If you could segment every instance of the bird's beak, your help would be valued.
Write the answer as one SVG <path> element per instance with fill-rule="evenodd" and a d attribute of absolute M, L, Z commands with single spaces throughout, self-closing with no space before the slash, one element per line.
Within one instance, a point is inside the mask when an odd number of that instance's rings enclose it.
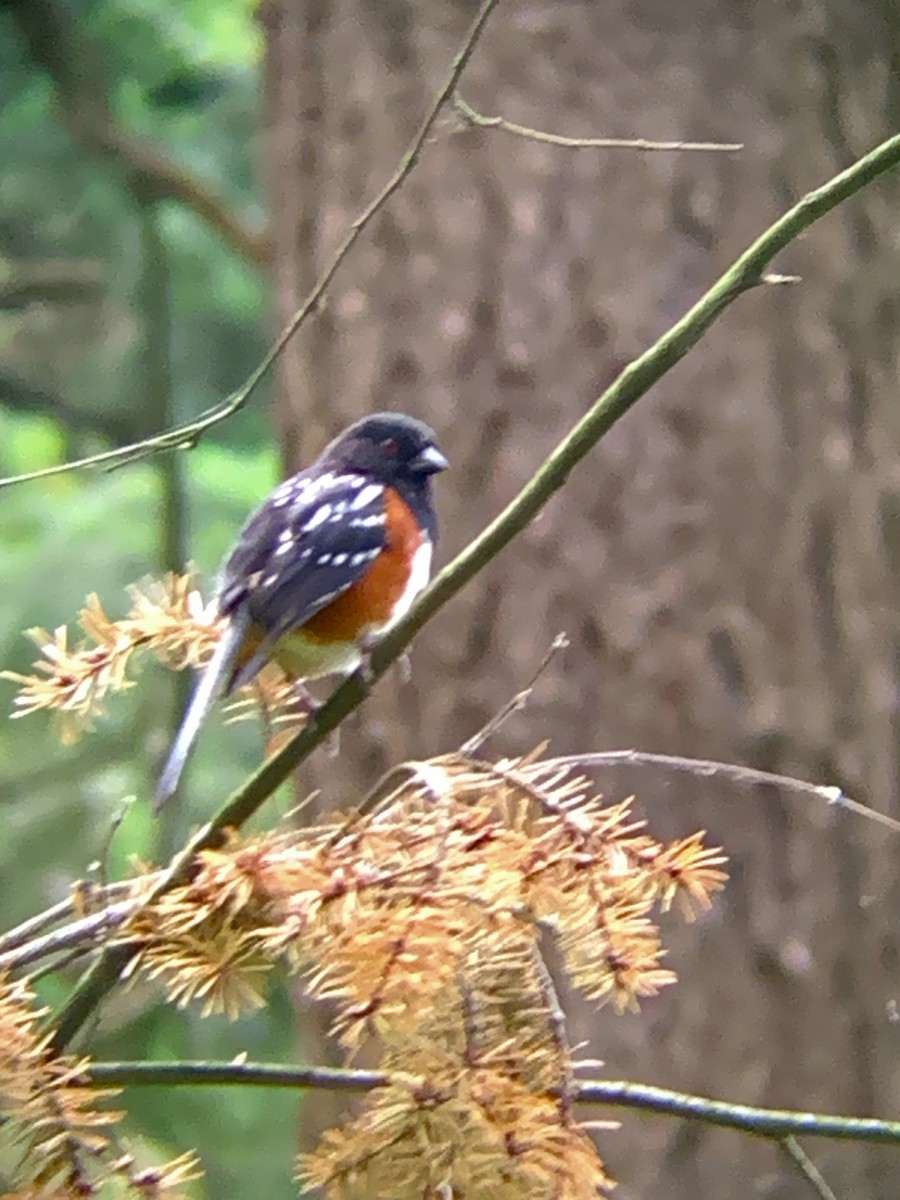
<path fill-rule="evenodd" d="M 430 475 L 447 469 L 450 465 L 444 455 L 433 445 L 428 445 L 410 462 L 409 469 L 414 472 L 425 475 Z"/>

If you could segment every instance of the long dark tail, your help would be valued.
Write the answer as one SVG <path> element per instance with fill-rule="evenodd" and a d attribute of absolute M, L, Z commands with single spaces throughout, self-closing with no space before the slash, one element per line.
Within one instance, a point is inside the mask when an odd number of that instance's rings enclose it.
<path fill-rule="evenodd" d="M 249 615 L 238 612 L 233 615 L 228 626 L 194 692 L 174 741 L 157 787 L 154 803 L 155 813 L 175 793 L 184 767 L 201 728 L 213 704 L 223 689 L 232 670 L 249 625 Z"/>

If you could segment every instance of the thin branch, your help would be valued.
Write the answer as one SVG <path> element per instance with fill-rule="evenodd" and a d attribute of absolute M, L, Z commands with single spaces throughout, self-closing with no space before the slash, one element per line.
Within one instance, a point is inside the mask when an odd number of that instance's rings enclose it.
<path fill-rule="evenodd" d="M 786 1156 L 799 1173 L 810 1185 L 815 1195 L 821 1200 L 838 1200 L 837 1196 L 831 1189 L 815 1165 L 805 1153 L 793 1136 L 788 1136 L 778 1143 Z"/>
<path fill-rule="evenodd" d="M 380 1072 L 349 1068 L 309 1067 L 285 1067 L 259 1063 L 192 1061 L 176 1062 L 128 1062 L 89 1063 L 84 1078 L 88 1086 L 99 1088 L 134 1086 L 216 1086 L 243 1085 L 282 1088 L 364 1092 L 384 1086 L 390 1082 L 389 1076 Z"/>
<path fill-rule="evenodd" d="M 875 822 L 895 832 L 900 832 L 900 820 L 895 819 L 845 795 L 839 787 L 822 785 L 737 764 L 628 750 L 595 752 L 559 757 L 541 761 L 540 770 L 556 767 L 571 767 L 616 766 L 620 765 L 659 766 L 670 770 L 688 773 L 698 778 L 726 779 L 741 785 L 758 786 L 773 786 L 822 801 L 831 806 L 841 808 Z"/>
<path fill-rule="evenodd" d="M 0 936 L 0 957 L 28 942 L 32 938 L 62 921 L 72 913 L 82 912 L 89 907 L 96 907 L 95 900 L 105 904 L 133 895 L 134 880 L 127 880 L 98 887 L 89 881 L 81 881 L 73 887 L 72 894 L 56 904 L 28 919 Z"/>
<path fill-rule="evenodd" d="M 176 201 L 191 210 L 212 229 L 233 250 L 250 262 L 264 267 L 271 259 L 270 239 L 262 227 L 245 221 L 232 210 L 226 200 L 215 193 L 209 185 L 151 145 L 127 134 L 111 120 L 93 131 L 90 136 L 81 135 L 86 144 L 95 143 L 98 150 L 122 166 L 141 183 L 146 193 L 157 201 Z"/>
<path fill-rule="evenodd" d="M 533 947 L 533 960 L 539 988 L 547 1013 L 549 1026 L 555 1047 L 559 1064 L 563 1073 L 563 1080 L 559 1092 L 559 1104 L 561 1117 L 565 1119 L 569 1117 L 577 1092 L 571 1065 L 572 1056 L 565 1015 L 554 980 L 539 945 Z"/>
<path fill-rule="evenodd" d="M 83 946 L 60 954 L 44 963 L 41 967 L 28 972 L 27 981 L 30 986 L 35 984 L 40 980 L 50 975 L 65 971 L 91 953 L 93 946 Z"/>
<path fill-rule="evenodd" d="M 511 716 L 524 708 L 528 701 L 537 682 L 559 652 L 568 648 L 570 643 L 566 634 L 562 631 L 554 639 L 550 647 L 524 687 L 518 692 L 475 734 L 460 747 L 460 754 L 470 757 L 474 756 L 487 740 L 494 735 Z"/>
<path fill-rule="evenodd" d="M 102 296 L 105 285 L 105 267 L 100 261 L 91 259 L 53 259 L 34 262 L 0 259 L 0 310 L 22 310 L 33 304 L 47 304 L 66 305 L 95 302 Z"/>
<path fill-rule="evenodd" d="M 0 961 L 2 961 L 2 954 L 14 949 L 28 941 L 49 927 L 62 920 L 72 912 L 74 904 L 74 898 L 70 896 L 64 900 L 29 918 L 0 937 Z"/>
<path fill-rule="evenodd" d="M 102 154 L 156 200 L 174 200 L 191 209 L 224 239 L 227 245 L 251 261 L 262 265 L 270 259 L 270 244 L 265 234 L 241 219 L 209 185 L 173 161 L 149 143 L 122 129 L 114 120 L 103 80 L 103 50 L 84 37 L 65 7 L 50 0 L 10 0 L 5 6 L 13 18 L 34 62 L 49 75 L 57 91 L 59 116 L 74 139 L 88 150 Z"/>
<path fill-rule="evenodd" d="M 74 949 L 94 948 L 102 935 L 116 929 L 142 906 L 144 899 L 130 899 L 109 906 L 98 912 L 43 935 L 32 938 L 25 943 L 0 955 L 0 972 L 22 969 L 43 959 Z"/>
<path fill-rule="evenodd" d="M 370 666 L 373 681 L 383 674 L 425 624 L 528 525 L 600 439 L 668 370 L 683 358 L 727 307 L 746 291 L 759 284 L 772 259 L 817 220 L 900 163 L 900 133 L 800 201 L 753 243 L 682 319 L 624 371 L 557 446 L 531 480 L 493 522 L 439 574 L 409 612 L 373 651 Z M 368 690 L 355 675 L 339 686 L 298 734 L 261 765 L 227 800 L 211 822 L 198 831 L 162 878 L 155 896 L 189 876 L 197 852 L 222 845 L 228 827 L 239 828 L 366 696 Z M 132 953 L 127 945 L 107 949 L 75 989 L 59 1013 L 53 1047 L 58 1051 L 66 1046 L 116 981 Z M 487 0 L 438 97 L 448 96 L 494 3 Z"/>
<path fill-rule="evenodd" d="M 626 1081 L 582 1080 L 572 1083 L 573 1096 L 578 1103 L 608 1105 L 698 1121 L 778 1140 L 800 1136 L 900 1146 L 900 1121 L 773 1109 L 715 1101 L 701 1096 Z M 365 1092 L 390 1083 L 390 1076 L 374 1071 L 320 1067 L 286 1067 L 255 1063 L 226 1063 L 195 1061 L 155 1063 L 135 1062 L 92 1063 L 86 1070 L 86 1081 L 93 1087 L 162 1086 L 222 1086 L 235 1085 Z"/>
<path fill-rule="evenodd" d="M 450 99 L 492 12 L 500 0 L 483 0 L 481 7 L 429 106 L 417 131 L 392 175 L 374 198 L 354 220 L 321 276 L 256 369 L 237 391 L 196 419 L 130 445 L 59 465 L 0 480 L 0 488 L 90 466 L 117 467 L 159 451 L 192 448 L 209 429 L 230 417 L 244 406 L 300 327 L 317 308 L 335 275 L 361 234 L 394 193 L 398 190 L 417 163 L 441 109 Z"/>
<path fill-rule="evenodd" d="M 735 152 L 743 150 L 743 144 L 731 143 L 670 141 L 651 141 L 644 139 L 591 138 L 578 138 L 559 135 L 517 124 L 499 116 L 486 116 L 473 109 L 458 92 L 453 95 L 453 107 L 465 122 L 480 128 L 497 129 L 518 137 L 556 147 L 575 149 L 625 149 L 641 151 L 658 151 L 673 152 L 690 151 L 713 152 Z"/>
<path fill-rule="evenodd" d="M 121 827 L 124 820 L 137 798 L 134 794 L 124 798 L 110 816 L 106 830 L 101 840 L 98 855 L 88 868 L 91 873 L 97 880 L 101 889 L 105 890 L 109 888 L 109 858 L 113 843 Z"/>
<path fill-rule="evenodd" d="M 585 1081 L 578 1082 L 576 1093 L 579 1102 L 627 1107 L 662 1115 L 695 1120 L 768 1138 L 807 1137 L 900 1145 L 900 1121 L 764 1108 L 731 1103 L 657 1087 L 623 1081 Z"/>

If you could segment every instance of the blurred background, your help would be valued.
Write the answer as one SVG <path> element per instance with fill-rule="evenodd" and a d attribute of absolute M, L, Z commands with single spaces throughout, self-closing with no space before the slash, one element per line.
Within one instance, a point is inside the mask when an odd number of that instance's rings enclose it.
<path fill-rule="evenodd" d="M 743 141 L 740 155 L 570 151 L 465 126 L 451 110 L 442 114 L 420 166 L 367 231 L 267 388 L 193 450 L 107 473 L 67 474 L 0 494 L 0 656 L 4 668 L 25 670 L 34 656 L 22 630 L 70 623 L 90 591 L 121 616 L 127 584 L 193 562 L 207 582 L 249 508 L 348 421 L 373 408 L 401 408 L 429 420 L 454 468 L 437 482 L 445 563 L 512 497 L 587 405 L 785 208 L 897 129 L 900 29 L 890 0 L 803 0 L 791 5 L 748 5 L 732 0 L 502 0 L 462 81 L 462 95 L 480 111 L 565 135 Z M 747 294 L 609 436 L 529 529 L 425 630 L 415 646 L 411 684 L 391 677 L 343 731 L 339 759 L 318 756 L 296 785 L 346 804 L 393 762 L 454 749 L 523 685 L 560 629 L 572 640 L 489 749 L 509 755 L 549 738 L 556 753 L 627 747 L 740 762 L 833 784 L 882 811 L 898 814 L 900 476 L 897 177 L 873 185 L 787 250 L 775 269 L 803 276 L 801 285 Z M 475 12 L 469 0 L 7 0 L 0 15 L 0 474 L 10 476 L 125 443 L 197 414 L 241 384 L 325 265 L 346 227 L 392 172 Z M 667 933 L 678 984 L 627 1017 L 576 1007 L 575 1028 L 608 1074 L 743 1102 L 896 1117 L 900 1106 L 897 841 L 870 824 L 786 793 L 617 767 L 597 776 L 611 800 L 633 791 L 659 837 L 705 828 L 732 856 L 732 882 L 707 919 Z M 145 800 L 188 684 L 149 666 L 92 734 L 65 750 L 43 718 L 0 724 L 4 928 L 60 898 L 101 851 L 124 798 Z M 280 1091 L 131 1090 L 132 1134 L 162 1154 L 197 1145 L 209 1173 L 197 1196 L 294 1196 L 288 1155 L 336 1111 Z M 624 1113 L 624 1127 L 601 1144 L 623 1200 L 741 1195 L 783 1200 L 806 1193 L 772 1146 L 722 1131 Z M 97 1059 L 194 1057 L 321 1061 L 320 1019 L 284 987 L 264 1012 L 235 1026 L 190 1018 L 136 992 L 117 996 L 84 1043 Z M 261 753 L 258 730 L 215 720 L 203 739 L 179 811 L 154 825 L 143 802 L 132 805 L 111 847 L 110 871 L 160 858 L 235 785 Z M 834 1144 L 809 1148 L 837 1194 L 893 1200 L 900 1166 L 896 1151 Z M 72 981 L 51 978 L 41 993 L 52 1004 Z"/>

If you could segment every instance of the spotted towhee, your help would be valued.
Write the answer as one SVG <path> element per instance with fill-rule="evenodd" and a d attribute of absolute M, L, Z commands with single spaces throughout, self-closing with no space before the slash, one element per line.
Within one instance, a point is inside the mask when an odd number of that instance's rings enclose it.
<path fill-rule="evenodd" d="M 226 629 L 196 689 L 176 737 L 157 790 L 156 807 L 174 793 L 188 755 L 210 707 L 221 692 L 228 693 L 252 680 L 271 658 L 295 681 L 357 670 L 378 638 L 403 616 L 428 581 L 437 527 L 431 492 L 431 476 L 449 466 L 428 426 L 403 414 L 383 413 L 361 419 L 338 436 L 312 465 L 281 484 L 249 519 L 223 569 L 217 594 L 218 612 L 227 619 Z"/>

